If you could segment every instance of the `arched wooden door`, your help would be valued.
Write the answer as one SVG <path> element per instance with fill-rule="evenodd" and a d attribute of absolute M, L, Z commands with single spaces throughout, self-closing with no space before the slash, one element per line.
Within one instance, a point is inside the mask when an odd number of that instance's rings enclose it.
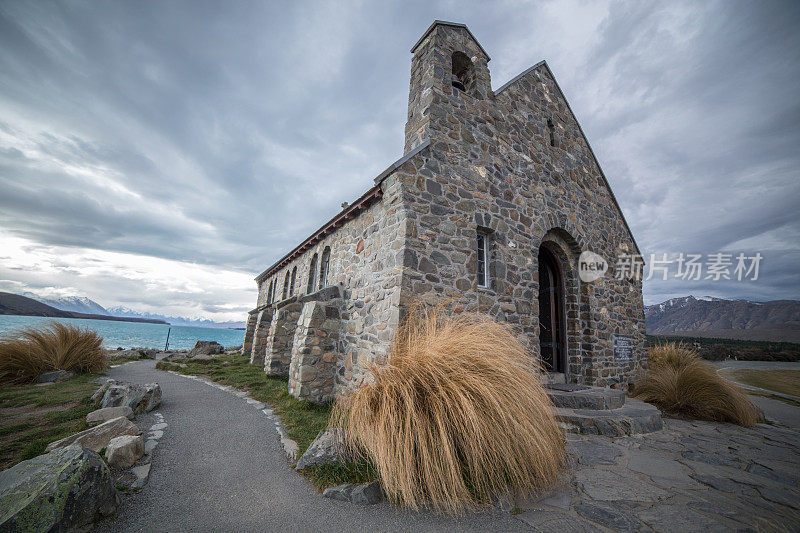
<path fill-rule="evenodd" d="M 556 258 L 552 252 L 541 246 L 538 254 L 539 276 L 539 300 L 540 349 L 542 364 L 547 372 L 564 373 L 566 357 L 565 340 L 564 293 L 562 275 Z"/>

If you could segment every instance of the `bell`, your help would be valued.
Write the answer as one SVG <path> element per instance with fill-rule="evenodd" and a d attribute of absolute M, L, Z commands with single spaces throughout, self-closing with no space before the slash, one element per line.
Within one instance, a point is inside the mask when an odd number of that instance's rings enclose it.
<path fill-rule="evenodd" d="M 452 74 L 452 86 L 458 89 L 463 92 L 466 92 L 466 89 L 464 85 L 461 80 L 460 80 L 456 74 Z"/>

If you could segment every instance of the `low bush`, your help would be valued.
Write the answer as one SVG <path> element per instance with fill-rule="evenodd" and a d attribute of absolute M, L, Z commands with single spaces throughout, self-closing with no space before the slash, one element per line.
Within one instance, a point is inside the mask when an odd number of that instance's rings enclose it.
<path fill-rule="evenodd" d="M 649 348 L 650 369 L 644 378 L 635 384 L 634 397 L 656 405 L 666 413 L 696 419 L 721 422 L 729 422 L 745 426 L 752 426 L 760 420 L 759 412 L 742 391 L 719 374 L 714 367 L 700 359 L 694 351 L 682 345 L 671 343 Z"/>
<path fill-rule="evenodd" d="M 506 493 L 531 494 L 553 484 L 558 478 L 564 464 L 564 437 L 553 416 L 552 406 L 541 385 L 533 359 L 509 327 L 498 323 L 486 315 L 470 314 L 446 315 L 441 308 L 425 310 L 418 308 L 412 310 L 397 335 L 387 365 L 370 369 L 374 380 L 349 394 L 342 395 L 334 406 L 330 426 L 345 428 L 351 449 L 360 451 L 379 473 L 388 496 L 397 503 L 416 509 L 424 505 L 442 513 L 457 515 L 489 502 L 492 497 Z"/>
<path fill-rule="evenodd" d="M 54 370 L 64 370 L 80 372 L 96 372 L 104 370 L 107 366 L 107 355 L 102 346 L 103 338 L 97 332 L 54 321 L 44 326 L 25 329 L 0 337 L 0 382 L 9 383 L 20 383 L 31 382 L 42 373 Z"/>

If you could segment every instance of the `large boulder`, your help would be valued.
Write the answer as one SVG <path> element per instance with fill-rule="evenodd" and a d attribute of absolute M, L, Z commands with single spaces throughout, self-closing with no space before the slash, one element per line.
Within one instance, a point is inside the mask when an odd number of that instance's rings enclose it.
<path fill-rule="evenodd" d="M 47 452 L 74 444 L 79 444 L 96 452 L 98 452 L 107 446 L 113 438 L 123 435 L 141 435 L 141 430 L 133 423 L 123 416 L 109 421 L 94 427 L 64 438 L 49 444 L 46 449 Z"/>
<path fill-rule="evenodd" d="M 0 532 L 49 531 L 71 531 L 89 529 L 99 518 L 115 513 L 119 500 L 109 469 L 97 453 L 77 445 L 71 445 L 20 463 L 0 473 Z"/>
<path fill-rule="evenodd" d="M 143 386 L 129 383 L 109 380 L 100 404 L 102 408 L 123 406 L 127 406 L 131 408 L 135 414 L 147 411 L 149 412 L 160 404 L 162 396 L 160 386 L 156 383 L 151 383 Z"/>
<path fill-rule="evenodd" d="M 105 457 L 110 467 L 117 469 L 126 469 L 132 466 L 144 455 L 145 449 L 144 438 L 140 435 L 124 435 L 111 439 L 106 448 Z"/>
<path fill-rule="evenodd" d="M 318 435 L 298 461 L 296 465 L 296 470 L 302 470 L 312 466 L 331 463 L 346 463 L 351 458 L 347 451 L 342 430 L 336 429 L 328 429 L 319 433 Z"/>
<path fill-rule="evenodd" d="M 204 356 L 215 355 L 224 353 L 224 347 L 215 341 L 197 341 L 196 343 L 189 353 L 189 357 L 194 358 L 198 356 Z"/>
<path fill-rule="evenodd" d="M 129 406 L 125 405 L 126 406 L 114 407 L 110 407 L 98 409 L 87 414 L 86 421 L 88 424 L 93 425 L 103 423 L 116 418 L 123 417 L 130 419 L 134 418 L 134 412 Z"/>

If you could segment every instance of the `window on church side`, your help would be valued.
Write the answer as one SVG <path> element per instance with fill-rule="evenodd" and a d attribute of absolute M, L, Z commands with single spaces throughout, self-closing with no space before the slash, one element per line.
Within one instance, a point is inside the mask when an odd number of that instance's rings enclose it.
<path fill-rule="evenodd" d="M 307 294 L 314 292 L 316 277 L 316 273 L 318 258 L 317 254 L 314 254 L 312 258 L 309 270 L 307 289 Z"/>
<path fill-rule="evenodd" d="M 478 233 L 477 238 L 477 284 L 479 288 L 489 288 L 489 278 L 488 267 L 489 263 L 488 240 L 486 233 Z"/>
<path fill-rule="evenodd" d="M 291 275 L 291 279 L 289 293 L 290 296 L 294 296 L 295 292 L 296 280 L 297 270 L 297 266 L 295 266 L 292 271 Z"/>
<path fill-rule="evenodd" d="M 547 123 L 548 130 L 549 134 L 550 146 L 555 147 L 556 145 L 556 138 L 555 127 L 553 122 L 552 119 L 548 118 Z"/>
<path fill-rule="evenodd" d="M 320 268 L 319 283 L 319 289 L 321 289 L 326 285 L 329 267 L 331 250 L 330 251 L 330 247 L 326 247 L 323 252 L 321 260 Z"/>
<path fill-rule="evenodd" d="M 287 270 L 284 281 L 282 297 L 285 300 L 288 296 L 288 292 L 290 280 L 290 272 Z"/>

